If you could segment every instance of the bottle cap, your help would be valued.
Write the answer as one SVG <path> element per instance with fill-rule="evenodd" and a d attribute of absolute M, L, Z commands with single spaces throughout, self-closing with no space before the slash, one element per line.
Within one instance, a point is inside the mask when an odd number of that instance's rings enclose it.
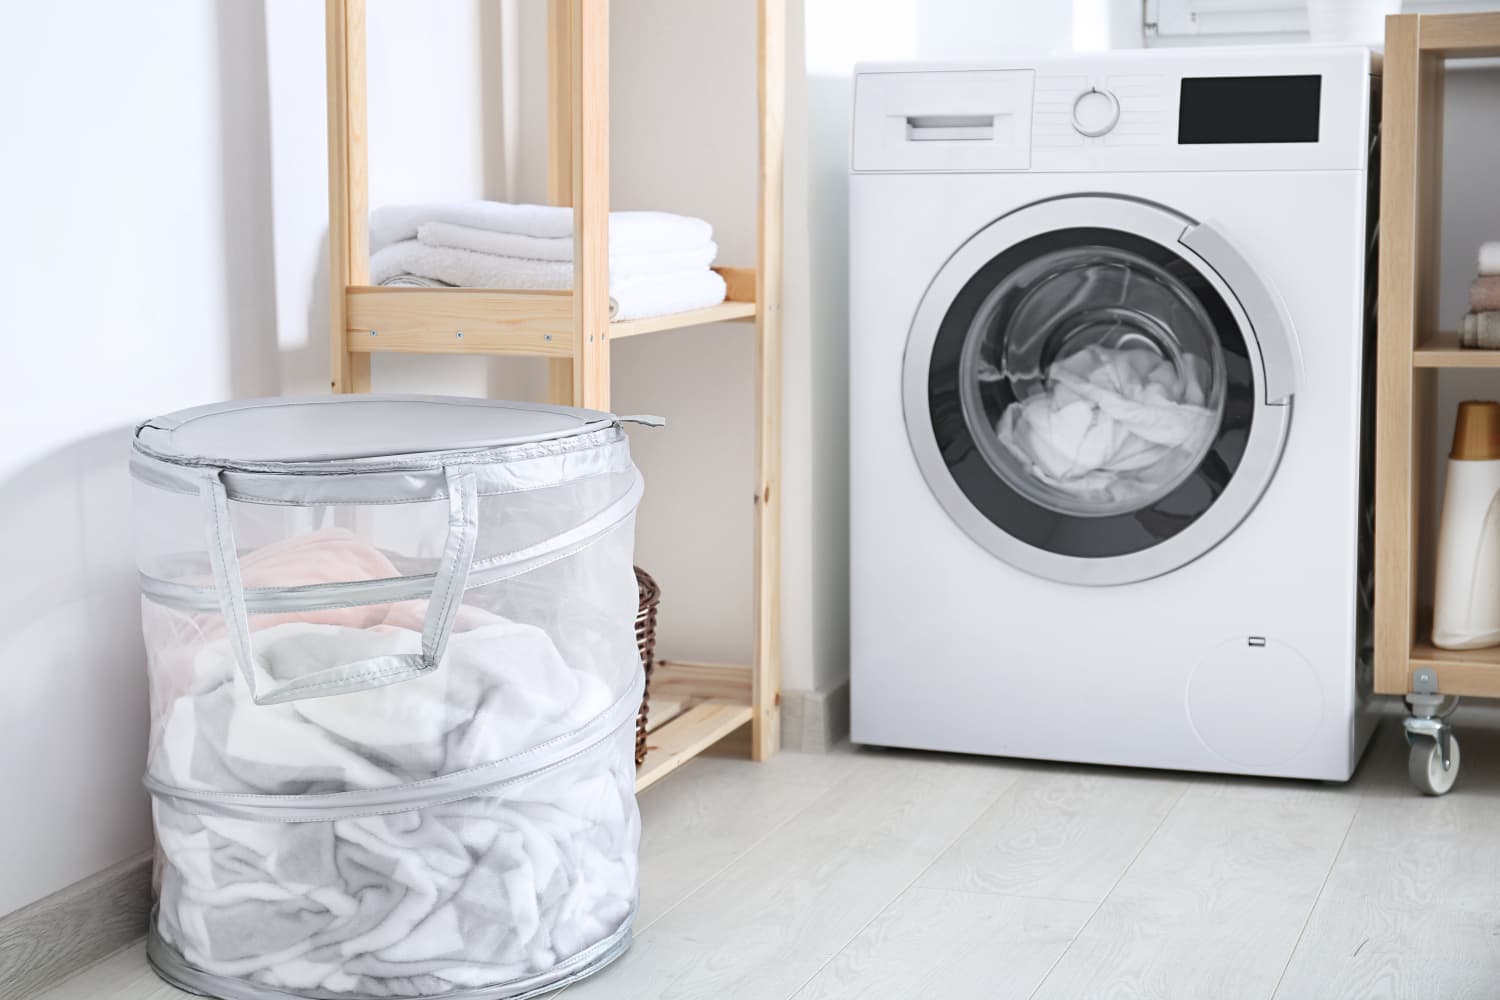
<path fill-rule="evenodd" d="M 1449 459 L 1479 461 L 1500 459 L 1500 402 L 1471 400 L 1461 402 L 1458 407 Z"/>

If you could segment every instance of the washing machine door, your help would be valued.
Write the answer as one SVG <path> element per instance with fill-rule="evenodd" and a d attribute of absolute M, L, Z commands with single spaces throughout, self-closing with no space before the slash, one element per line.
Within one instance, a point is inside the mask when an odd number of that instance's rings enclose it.
<path fill-rule="evenodd" d="M 1281 300 L 1218 230 L 1157 205 L 1121 197 L 1077 196 L 1034 203 L 995 221 L 963 245 L 936 275 L 916 312 L 904 359 L 903 402 L 910 441 L 925 479 L 953 521 L 994 555 L 1035 575 L 1075 584 L 1106 585 L 1138 581 L 1172 571 L 1204 554 L 1233 532 L 1257 504 L 1275 472 L 1286 438 L 1299 373 L 1294 332 Z"/>

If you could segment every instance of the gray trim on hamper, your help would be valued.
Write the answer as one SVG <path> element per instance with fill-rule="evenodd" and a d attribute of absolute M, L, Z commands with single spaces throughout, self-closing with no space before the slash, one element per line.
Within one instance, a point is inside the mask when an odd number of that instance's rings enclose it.
<path fill-rule="evenodd" d="M 134 478 L 159 490 L 194 495 L 205 472 L 221 474 L 230 501 L 287 506 L 369 504 L 394 504 L 438 500 L 446 498 L 445 465 L 475 465 L 479 496 L 500 495 L 548 488 L 630 468 L 628 437 L 617 422 L 601 429 L 558 439 L 492 449 L 466 450 L 343 461 L 230 463 L 206 458 L 190 460 L 159 455 L 137 440 L 128 465 Z M 548 475 L 538 475 L 545 465 Z"/>
<path fill-rule="evenodd" d="M 151 901 L 151 855 L 147 853 L 126 860 L 7 915 L 0 915 L 0 996 L 21 998 L 55 986 L 59 981 L 139 938 L 146 929 Z"/>
<path fill-rule="evenodd" d="M 612 934 L 561 963 L 546 973 L 482 989 L 472 989 L 425 995 L 423 1000 L 529 1000 L 587 978 L 613 962 L 628 950 L 636 911 L 634 907 Z M 356 994 L 300 990 L 294 993 L 207 973 L 194 968 L 156 932 L 156 921 L 152 918 L 147 938 L 147 959 L 159 976 L 172 985 L 187 991 L 229 1000 L 363 1000 Z"/>
<path fill-rule="evenodd" d="M 432 592 L 437 574 L 432 573 L 382 579 L 282 587 L 243 587 L 246 610 L 250 615 L 279 614 L 390 603 L 425 598 Z M 636 511 L 644 490 L 642 477 L 637 473 L 629 491 L 579 525 L 543 541 L 509 553 L 474 561 L 467 578 L 466 589 L 475 589 L 524 574 L 583 550 L 624 522 Z M 142 594 L 158 604 L 179 610 L 203 613 L 222 610 L 219 592 L 216 586 L 200 586 L 140 575 Z"/>

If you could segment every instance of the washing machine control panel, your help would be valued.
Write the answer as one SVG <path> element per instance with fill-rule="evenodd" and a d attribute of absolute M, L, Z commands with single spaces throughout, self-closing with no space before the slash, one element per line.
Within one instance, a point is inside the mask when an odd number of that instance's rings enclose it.
<path fill-rule="evenodd" d="M 1290 49 L 1202 54 L 1187 50 L 1152 53 L 1108 53 L 1021 62 L 863 64 L 856 70 L 851 165 L 852 172 L 955 173 L 1365 169 L 1373 67 L 1369 51 L 1353 48 Z"/>
<path fill-rule="evenodd" d="M 1076 96 L 1072 110 L 1072 124 L 1075 131 L 1086 137 L 1098 137 L 1104 135 L 1114 128 L 1120 118 L 1120 102 L 1111 90 L 1092 87 Z"/>
<path fill-rule="evenodd" d="M 1038 74 L 1035 91 L 1033 145 L 1039 148 L 1057 148 L 1103 146 L 1154 146 L 1164 144 L 1169 133 L 1171 103 L 1167 80 L 1163 75 L 1138 73 L 1070 74 Z"/>

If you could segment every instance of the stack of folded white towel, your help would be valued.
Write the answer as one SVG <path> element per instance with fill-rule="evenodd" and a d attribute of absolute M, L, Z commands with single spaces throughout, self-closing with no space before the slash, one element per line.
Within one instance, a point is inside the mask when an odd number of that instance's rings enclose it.
<path fill-rule="evenodd" d="M 573 287 L 573 211 L 564 207 L 477 201 L 386 207 L 373 212 L 370 220 L 371 282 L 378 285 L 451 286 L 538 290 L 565 290 Z M 703 220 L 659 212 L 612 212 L 609 219 L 609 283 L 612 317 L 623 320 L 709 307 L 724 301 L 727 289 L 721 276 L 710 269 L 717 253 L 710 224 Z"/>
<path fill-rule="evenodd" d="M 1478 253 L 1477 276 L 1470 289 L 1470 309 L 1460 322 L 1460 338 L 1462 347 L 1494 349 L 1500 348 L 1500 240 L 1481 244 Z"/>

